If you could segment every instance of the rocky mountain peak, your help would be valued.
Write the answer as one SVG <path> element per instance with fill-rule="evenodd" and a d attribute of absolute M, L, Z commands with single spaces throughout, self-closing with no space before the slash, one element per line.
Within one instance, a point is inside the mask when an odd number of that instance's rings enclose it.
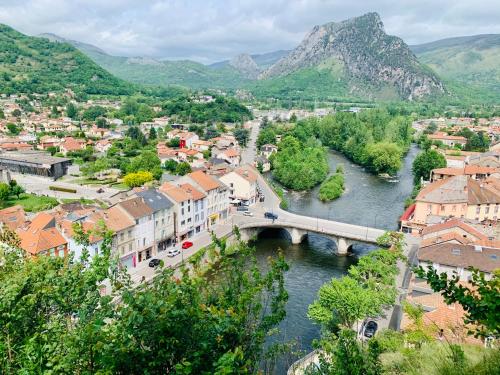
<path fill-rule="evenodd" d="M 256 79 L 260 72 L 259 67 L 253 59 L 249 54 L 242 53 L 234 57 L 228 64 L 237 70 L 247 78 L 252 79 Z"/>
<path fill-rule="evenodd" d="M 319 26 L 315 26 L 295 49 L 259 76 L 262 79 L 284 76 L 301 69 L 315 66 L 329 59 L 333 59 L 341 63 L 345 74 L 352 83 L 354 87 L 362 85 L 377 87 L 388 86 L 395 88 L 400 97 L 411 100 L 425 95 L 444 91 L 442 84 L 434 74 L 422 67 L 407 45 L 400 38 L 386 34 L 380 17 L 376 12 L 367 14 L 340 22 L 332 22 Z"/>

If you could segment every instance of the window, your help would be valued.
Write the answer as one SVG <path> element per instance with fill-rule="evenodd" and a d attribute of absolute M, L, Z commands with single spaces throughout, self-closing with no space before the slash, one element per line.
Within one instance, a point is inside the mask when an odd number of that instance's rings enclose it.
<path fill-rule="evenodd" d="M 191 223 L 192 219 L 191 221 L 191 218 L 188 218 L 187 222 L 190 223 Z"/>
<path fill-rule="evenodd" d="M 132 238 L 132 230 L 128 230 L 128 237 L 129 239 Z"/>
<path fill-rule="evenodd" d="M 452 249 L 452 254 L 455 255 L 460 255 L 460 249 Z"/>
<path fill-rule="evenodd" d="M 481 209 L 480 205 L 479 207 L 478 205 L 476 208 L 476 214 L 479 214 Z"/>
<path fill-rule="evenodd" d="M 452 211 L 456 211 L 456 205 L 453 205 L 452 207 Z"/>
<path fill-rule="evenodd" d="M 440 211 L 444 211 L 445 209 L 445 205 L 441 205 L 440 209 L 442 210 Z"/>
<path fill-rule="evenodd" d="M 190 204 L 188 207 L 188 212 L 191 212 L 190 208 L 191 208 Z"/>
<path fill-rule="evenodd" d="M 145 246 L 146 241 L 145 240 L 147 239 L 143 238 L 143 246 Z"/>
<path fill-rule="evenodd" d="M 494 213 L 498 213 L 499 207 L 497 204 L 494 209 Z"/>
<path fill-rule="evenodd" d="M 181 211 L 181 215 L 184 215 L 184 208 L 182 208 Z"/>
<path fill-rule="evenodd" d="M 182 220 L 181 223 L 182 226 L 185 225 L 185 220 Z"/>
<path fill-rule="evenodd" d="M 120 240 L 123 241 L 124 239 L 124 235 L 123 231 L 120 235 Z"/>
<path fill-rule="evenodd" d="M 129 243 L 129 252 L 133 251 L 132 250 L 132 243 Z"/>
<path fill-rule="evenodd" d="M 488 214 L 490 209 L 489 205 L 488 207 L 487 205 L 485 208 L 485 214 Z"/>

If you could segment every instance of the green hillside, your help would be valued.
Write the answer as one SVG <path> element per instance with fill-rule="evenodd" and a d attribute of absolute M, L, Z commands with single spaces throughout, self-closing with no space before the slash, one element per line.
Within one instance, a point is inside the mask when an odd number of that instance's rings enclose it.
<path fill-rule="evenodd" d="M 239 86 L 246 81 L 236 70 L 229 66 L 225 66 L 219 69 L 210 67 L 196 62 L 186 60 L 178 61 L 163 61 L 141 58 L 132 58 L 113 56 L 97 51 L 99 50 L 77 46 L 99 65 L 118 77 L 133 83 L 164 86 L 173 85 L 178 85 L 195 89 L 212 88 L 233 88 Z"/>
<path fill-rule="evenodd" d="M 5 25 L 0 25 L 0 89 L 2 93 L 43 93 L 51 91 L 60 91 L 70 87 L 77 93 L 114 95 L 129 94 L 133 91 L 131 85 L 115 77 L 96 64 L 90 59 L 71 45 L 64 43 L 55 43 L 43 38 L 32 37 L 24 35 Z"/>
<path fill-rule="evenodd" d="M 449 90 L 460 97 L 464 97 L 476 101 L 500 102 L 500 35 L 490 34 L 446 39 L 411 47 L 421 62 L 425 63 L 436 72 L 447 84 Z"/>

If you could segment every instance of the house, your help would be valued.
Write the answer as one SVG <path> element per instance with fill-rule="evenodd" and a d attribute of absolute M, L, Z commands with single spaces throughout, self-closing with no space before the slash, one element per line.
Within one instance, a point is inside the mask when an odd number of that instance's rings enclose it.
<path fill-rule="evenodd" d="M 500 247 L 499 235 L 498 230 L 498 225 L 487 225 L 479 223 L 475 223 L 466 219 L 460 218 L 451 218 L 440 223 L 428 226 L 422 229 L 421 234 L 422 241 L 420 246 L 423 247 L 444 243 L 467 244 L 475 244 L 483 246 L 496 247 Z"/>
<path fill-rule="evenodd" d="M 89 130 L 85 132 L 85 136 L 92 138 L 98 138 L 100 139 L 108 137 L 110 133 L 110 129 L 103 128 L 99 128 L 97 125 L 93 125 Z"/>
<path fill-rule="evenodd" d="M 185 148 L 181 148 L 177 150 L 176 151 L 178 160 L 181 161 L 185 161 L 187 162 L 196 159 L 203 159 L 203 155 L 201 152 L 191 149 Z"/>
<path fill-rule="evenodd" d="M 497 221 L 500 202 L 500 182 L 497 178 L 491 177 L 482 181 L 478 181 L 468 176 L 463 175 L 459 175 L 433 182 L 422 189 L 416 197 L 414 210 L 405 222 L 406 229 L 411 228 L 410 232 L 421 229 L 429 224 L 439 222 L 444 218 L 449 217 L 465 218 L 478 221 L 489 220 Z"/>
<path fill-rule="evenodd" d="M 208 151 L 210 148 L 212 144 L 211 142 L 202 140 L 192 141 L 192 149 L 195 150 L 202 152 L 204 151 Z"/>
<path fill-rule="evenodd" d="M 255 160 L 254 166 L 262 173 L 267 172 L 271 170 L 271 165 L 270 160 L 263 156 L 257 156 Z"/>
<path fill-rule="evenodd" d="M 191 237 L 197 233 L 200 233 L 204 227 L 206 204 L 206 196 L 189 184 L 184 184 L 184 186 L 178 186 L 170 182 L 166 182 L 161 185 L 159 190 L 169 198 L 175 205 L 176 220 L 175 229 L 176 238 L 179 242 Z M 195 201 L 197 202 L 195 208 Z M 197 225 L 195 228 L 195 222 Z"/>
<path fill-rule="evenodd" d="M 264 144 L 260 149 L 260 154 L 266 158 L 269 159 L 270 156 L 278 151 L 278 147 L 276 145 L 270 144 Z"/>
<path fill-rule="evenodd" d="M 469 176 L 474 179 L 481 180 L 491 176 L 491 175 L 496 173 L 500 173 L 500 168 L 492 167 L 484 167 L 477 165 L 467 165 L 462 168 L 439 168 L 432 170 L 430 178 L 431 182 L 443 179 L 454 176 L 462 175 Z"/>
<path fill-rule="evenodd" d="M 177 136 L 179 139 L 180 144 L 179 145 L 180 148 L 185 148 L 190 149 L 193 147 L 193 143 L 199 141 L 199 137 L 197 134 L 190 132 L 179 132 Z"/>
<path fill-rule="evenodd" d="M 75 260 L 80 260 L 85 248 L 88 252 L 90 258 L 91 258 L 97 255 L 102 255 L 101 251 L 102 249 L 102 236 L 94 232 L 101 222 L 104 223 L 102 215 L 100 212 L 93 212 L 89 214 L 81 217 L 73 218 L 69 215 L 64 219 L 59 221 L 58 225 L 64 238 L 68 241 L 68 246 L 69 250 L 73 255 Z M 73 226 L 76 223 L 80 224 L 82 228 L 86 233 L 89 232 L 89 243 L 85 245 L 82 244 L 75 238 Z"/>
<path fill-rule="evenodd" d="M 461 281 L 470 281 L 472 276 L 471 267 L 484 273 L 487 279 L 491 278 L 492 272 L 500 267 L 500 249 L 484 247 L 480 245 L 467 245 L 451 243 L 443 243 L 419 248 L 417 255 L 418 265 L 426 269 L 430 267 L 434 268 L 439 273 L 446 273 L 450 278 L 457 274 Z"/>
<path fill-rule="evenodd" d="M 241 159 L 240 153 L 237 149 L 233 148 L 229 148 L 224 151 L 220 152 L 217 156 L 217 158 L 225 160 L 232 166 L 235 167 L 239 166 Z"/>
<path fill-rule="evenodd" d="M 462 136 L 458 136 L 448 135 L 447 133 L 441 132 L 436 132 L 436 133 L 428 135 L 428 139 L 432 141 L 439 141 L 443 143 L 445 145 L 449 147 L 453 147 L 456 145 L 464 146 L 467 142 L 467 138 L 466 138 Z"/>
<path fill-rule="evenodd" d="M 73 152 L 83 150 L 86 148 L 86 141 L 82 139 L 78 139 L 71 137 L 67 137 L 65 138 L 64 138 L 59 147 L 60 147 L 60 151 L 62 154 L 66 156 L 69 152 Z"/>
<path fill-rule="evenodd" d="M 135 241 L 136 258 L 138 263 L 151 258 L 155 253 L 154 245 L 155 245 L 154 237 L 155 233 L 153 211 L 144 201 L 144 199 L 140 197 L 136 197 L 121 202 L 116 205 L 122 212 L 122 215 L 124 215 L 135 221 L 135 225 L 132 231 L 132 236 Z"/>
<path fill-rule="evenodd" d="M 166 196 L 155 189 L 142 189 L 136 193 L 137 196 L 142 198 L 145 204 L 149 206 L 153 212 L 154 226 L 154 240 L 157 253 L 163 251 L 175 243 L 175 212 L 174 203 L 166 197 Z"/>
<path fill-rule="evenodd" d="M 108 140 L 100 140 L 95 143 L 95 150 L 100 153 L 105 153 L 112 147 L 112 143 Z"/>
<path fill-rule="evenodd" d="M 123 267 L 130 268 L 136 267 L 138 261 L 136 251 L 134 232 L 135 220 L 128 215 L 124 215 L 122 210 L 118 206 L 113 206 L 103 212 L 103 218 L 107 228 L 113 231 L 113 238 L 112 247 L 113 253 L 118 255 L 120 263 Z"/>
<path fill-rule="evenodd" d="M 227 218 L 229 213 L 229 189 L 215 177 L 207 174 L 202 171 L 194 171 L 183 178 L 187 180 L 199 190 L 203 192 L 207 196 L 206 203 L 206 227 L 207 229 L 218 222 Z"/>
<path fill-rule="evenodd" d="M 23 225 L 26 221 L 26 214 L 23 207 L 19 205 L 14 206 L 10 207 L 0 210 L 0 224 L 5 225 L 11 230 L 15 230 Z"/>
<path fill-rule="evenodd" d="M 254 204 L 257 200 L 258 193 L 257 184 L 258 172 L 248 165 L 244 165 L 220 177 L 220 181 L 229 187 L 229 194 L 231 199 L 249 204 Z"/>
<path fill-rule="evenodd" d="M 67 241 L 56 227 L 56 222 L 55 217 L 47 213 L 43 212 L 35 216 L 32 221 L 28 223 L 23 228 L 18 228 L 16 232 L 21 241 L 20 247 L 28 254 L 32 256 L 42 256 L 40 255 L 57 256 L 62 257 L 68 255 L 68 245 Z"/>
<path fill-rule="evenodd" d="M 423 325 L 429 327 L 429 331 L 435 332 L 435 339 L 440 340 L 445 340 L 449 343 L 462 343 L 479 344 L 482 342 L 468 333 L 475 327 L 464 324 L 465 312 L 462 306 L 458 302 L 447 304 L 440 292 L 434 292 L 426 282 L 420 279 L 412 278 L 409 284 L 406 300 L 409 304 L 422 306 L 424 311 L 422 319 Z M 405 312 L 403 314 L 400 327 L 403 332 L 412 329 L 413 322 Z M 460 286 L 470 287 L 470 283 L 464 282 L 459 282 Z"/>

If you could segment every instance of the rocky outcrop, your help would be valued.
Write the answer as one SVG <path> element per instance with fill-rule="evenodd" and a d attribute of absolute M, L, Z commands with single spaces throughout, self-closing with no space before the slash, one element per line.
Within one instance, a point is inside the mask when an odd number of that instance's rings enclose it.
<path fill-rule="evenodd" d="M 385 33 L 382 21 L 377 13 L 369 13 L 362 16 L 337 23 L 328 23 L 314 28 L 295 49 L 259 76 L 260 79 L 284 76 L 304 68 L 315 66 L 328 59 L 335 58 L 343 63 L 346 76 L 358 85 L 363 84 L 372 87 L 393 86 L 401 98 L 410 100 L 432 94 L 445 92 L 443 85 L 433 72 L 423 67 L 402 39 Z"/>
<path fill-rule="evenodd" d="M 231 66 L 239 72 L 245 77 L 251 79 L 255 79 L 259 76 L 260 71 L 258 66 L 251 56 L 247 54 L 240 54 L 233 58 L 229 63 L 230 67 Z"/>

